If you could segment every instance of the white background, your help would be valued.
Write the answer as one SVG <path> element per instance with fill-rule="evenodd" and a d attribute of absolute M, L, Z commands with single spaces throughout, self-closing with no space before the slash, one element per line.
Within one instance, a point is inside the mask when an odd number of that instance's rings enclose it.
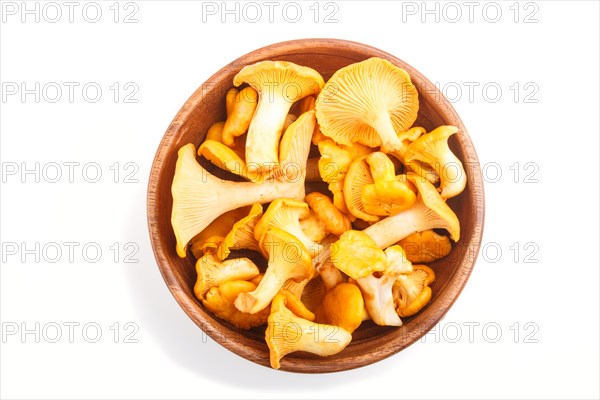
<path fill-rule="evenodd" d="M 68 6 L 58 2 L 63 17 L 55 24 L 56 10 L 39 3 L 39 24 L 31 13 L 23 24 L 21 2 L 3 2 L 0 34 L 2 191 L 1 196 L 1 318 L 2 324 L 0 390 L 1 398 L 166 398 L 243 397 L 363 398 L 367 397 L 446 398 L 599 398 L 598 141 L 599 6 L 597 2 L 499 2 L 492 4 L 397 2 L 340 1 L 317 4 L 320 14 L 316 17 L 314 2 L 297 2 L 303 15 L 293 24 L 295 8 L 282 15 L 284 2 L 278 3 L 270 23 L 267 6 L 261 2 L 262 20 L 251 24 L 256 9 L 239 7 L 239 24 L 233 13 L 221 24 L 221 1 L 214 15 L 203 14 L 202 2 L 137 1 L 130 5 L 98 2 L 103 14 L 97 23 L 87 22 L 81 12 L 86 3 L 79 2 L 69 23 Z M 278 372 L 249 363 L 207 338 L 185 315 L 166 288 L 153 257 L 147 233 L 145 207 L 147 179 L 154 153 L 168 124 L 191 93 L 222 66 L 249 51 L 279 41 L 310 37 L 335 37 L 366 43 L 401 57 L 443 88 L 462 118 L 476 146 L 486 178 L 486 215 L 484 248 L 465 290 L 442 322 L 421 341 L 385 361 L 351 372 L 310 376 Z M 92 89 L 83 98 L 82 87 L 90 82 L 101 86 L 102 94 L 95 104 Z M 21 83 L 34 90 L 40 82 L 39 103 L 33 93 L 21 98 Z M 77 82 L 72 103 L 65 82 Z M 37 161 L 41 175 L 22 174 L 23 168 L 34 169 Z M 138 23 L 123 23 L 124 17 L 134 11 Z M 63 89 L 61 100 L 51 103 L 56 95 L 54 82 Z M 94 178 L 97 165 L 103 174 L 96 184 L 85 181 Z M 65 162 L 75 162 L 72 183 Z M 96 337 L 95 326 L 103 331 L 96 344 L 87 342 Z M 94 9 L 88 5 L 86 18 L 94 19 Z M 57 169 L 60 165 L 61 179 L 53 184 Z M 424 6 L 439 12 L 424 15 Z M 62 336 L 53 344 L 59 326 Z M 103 252 L 94 263 L 97 247 Z"/>

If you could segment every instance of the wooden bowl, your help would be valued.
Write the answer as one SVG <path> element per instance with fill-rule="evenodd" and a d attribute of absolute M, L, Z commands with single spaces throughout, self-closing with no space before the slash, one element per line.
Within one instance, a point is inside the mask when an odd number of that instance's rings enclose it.
<path fill-rule="evenodd" d="M 381 327 L 367 321 L 354 333 L 352 342 L 339 354 L 325 358 L 303 353 L 295 353 L 285 356 L 281 363 L 281 370 L 300 372 L 319 373 L 346 370 L 368 365 L 397 353 L 417 340 L 432 328 L 450 308 L 462 290 L 473 268 L 479 249 L 484 220 L 484 197 L 482 179 L 475 149 L 462 122 L 451 105 L 430 81 L 409 65 L 390 54 L 363 44 L 341 40 L 325 39 L 304 39 L 274 44 L 249 53 L 222 68 L 193 93 L 174 118 L 161 141 L 154 160 L 149 181 L 147 204 L 149 230 L 157 263 L 165 281 L 176 300 L 192 320 L 204 331 L 226 348 L 247 359 L 269 367 L 269 351 L 264 339 L 264 327 L 246 331 L 237 329 L 209 313 L 194 296 L 193 289 L 196 278 L 193 255 L 183 259 L 178 257 L 175 250 L 175 239 L 170 221 L 172 201 L 171 189 L 178 149 L 188 143 L 200 144 L 212 123 L 225 119 L 224 99 L 226 91 L 231 87 L 234 75 L 244 66 L 265 60 L 283 60 L 314 68 L 327 80 L 337 69 L 375 56 L 386 59 L 407 71 L 419 92 L 420 106 L 417 124 L 429 130 L 443 124 L 456 125 L 460 132 L 450 138 L 450 146 L 465 166 L 468 176 L 468 183 L 463 193 L 448 202 L 458 216 L 461 226 L 461 237 L 449 256 L 430 264 L 438 277 L 432 286 L 433 296 L 428 306 L 415 316 L 405 319 L 402 327 Z"/>

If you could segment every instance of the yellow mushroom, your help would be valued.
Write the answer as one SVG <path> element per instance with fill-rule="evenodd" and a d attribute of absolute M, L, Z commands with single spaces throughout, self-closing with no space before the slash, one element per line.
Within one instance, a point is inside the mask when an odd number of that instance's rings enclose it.
<path fill-rule="evenodd" d="M 226 110 L 226 114 L 228 118 L 232 114 L 234 107 L 237 95 L 240 92 L 234 86 L 227 91 L 225 99 Z"/>
<path fill-rule="evenodd" d="M 394 166 L 391 160 L 383 152 L 376 152 L 369 155 L 364 159 L 370 168 L 374 183 L 366 185 L 362 188 L 362 204 L 366 213 L 371 215 L 384 216 L 394 215 L 403 210 L 410 208 L 414 203 L 416 199 L 416 188 L 413 192 L 413 185 L 407 182 L 405 175 L 396 176 Z"/>
<path fill-rule="evenodd" d="M 263 214 L 263 210 L 261 204 L 255 203 L 248 212 L 247 215 L 235 222 L 220 244 L 216 253 L 218 257 L 222 260 L 228 257 L 232 250 L 248 249 L 249 250 L 260 251 L 258 243 L 254 236 L 254 227 Z"/>
<path fill-rule="evenodd" d="M 259 96 L 257 109 L 248 129 L 246 151 L 246 162 L 251 172 L 277 170 L 279 161 L 279 153 L 278 148 L 284 122 L 292 104 L 306 96 L 318 94 L 323 87 L 324 83 L 323 79 L 318 72 L 310 68 L 283 61 L 264 61 L 245 67 L 233 78 L 233 84 L 238 87 L 243 83 L 247 83 L 257 91 Z"/>
<path fill-rule="evenodd" d="M 259 243 L 261 248 L 266 250 L 268 257 L 268 265 L 265 274 L 257 288 L 252 292 L 240 294 L 235 301 L 236 307 L 243 312 L 256 313 L 266 307 L 288 279 L 292 279 L 297 282 L 312 278 L 314 270 L 309 253 L 305 246 L 293 235 L 276 227 L 271 227 L 263 234 Z"/>
<path fill-rule="evenodd" d="M 466 175 L 462 163 L 450 149 L 448 145 L 448 138 L 458 132 L 458 128 L 454 126 L 441 126 L 428 133 L 423 135 L 410 144 L 405 154 L 405 161 L 409 166 L 412 161 L 418 161 L 423 162 L 433 167 L 440 179 L 440 189 L 442 198 L 446 199 L 454 197 L 461 193 L 465 188 L 467 181 Z"/>
<path fill-rule="evenodd" d="M 338 210 L 333 204 L 332 200 L 327 195 L 317 192 L 313 192 L 308 194 L 305 198 L 306 203 L 308 204 L 312 212 L 314 212 L 318 219 L 323 222 L 326 232 L 339 236 L 346 231 L 351 229 L 351 223 L 347 216 Z"/>
<path fill-rule="evenodd" d="M 270 313 L 270 309 L 266 308 L 260 312 L 255 314 L 243 313 L 235 308 L 234 303 L 235 298 L 241 293 L 249 292 L 255 289 L 256 285 L 250 281 L 238 280 L 233 281 L 228 281 L 224 282 L 218 286 L 214 286 L 206 293 L 206 297 L 202 301 L 204 307 L 219 318 L 227 321 L 236 327 L 242 329 L 250 329 L 267 323 L 268 317 Z"/>
<path fill-rule="evenodd" d="M 239 157 L 236 152 L 224 144 L 214 140 L 205 140 L 198 149 L 198 155 L 204 157 L 216 166 L 239 176 L 246 177 L 247 168 L 244 160 Z"/>
<path fill-rule="evenodd" d="M 414 160 L 409 163 L 405 162 L 405 154 L 408 146 L 427 131 L 422 127 L 412 127 L 406 131 L 398 133 L 397 135 L 402 144 L 400 149 L 390 153 L 393 157 L 404 165 L 408 171 L 412 171 L 416 174 L 429 180 L 432 184 L 437 185 L 439 182 L 439 177 L 432 167 L 420 161 Z"/>
<path fill-rule="evenodd" d="M 278 198 L 271 203 L 261 218 L 255 223 L 254 233 L 256 240 L 261 241 L 263 237 L 271 227 L 276 227 L 281 229 L 292 235 L 300 241 L 312 257 L 320 251 L 320 247 L 318 243 L 313 241 L 306 236 L 301 227 L 300 220 L 309 216 L 309 209 L 307 204 L 301 201 L 284 198 Z M 266 255 L 267 249 L 262 248 L 263 255 Z"/>
<path fill-rule="evenodd" d="M 384 252 L 378 247 L 376 242 L 362 231 L 349 230 L 343 233 L 337 242 L 332 245 L 335 249 L 332 253 L 331 258 L 335 267 L 354 279 L 362 278 L 376 272 L 385 270 L 387 263 Z"/>
<path fill-rule="evenodd" d="M 351 333 L 355 331 L 363 321 L 364 307 L 364 301 L 360 289 L 355 285 L 351 283 L 340 283 L 331 290 L 326 293 L 320 306 L 315 313 L 315 322 L 338 326 Z"/>
<path fill-rule="evenodd" d="M 345 177 L 353 160 L 368 155 L 373 149 L 359 144 L 354 144 L 350 146 L 340 145 L 328 139 L 318 142 L 318 147 L 321 157 L 318 162 L 319 172 L 323 181 L 328 183 L 328 189 L 333 193 L 333 203 L 342 213 L 349 213 L 348 209 L 345 202 L 343 193 Z"/>
<path fill-rule="evenodd" d="M 204 140 L 206 141 L 213 140 L 218 142 L 223 143 L 223 139 L 222 134 L 225 123 L 225 121 L 221 121 L 213 124 L 208 130 Z M 239 159 L 245 160 L 245 152 L 246 136 L 241 136 L 235 142 L 233 146 L 226 146 L 233 150 Z"/>
<path fill-rule="evenodd" d="M 281 197 L 285 197 L 302 200 L 305 196 L 303 175 L 299 179 L 260 183 L 223 181 L 205 170 L 196 160 L 194 144 L 188 144 L 179 149 L 171 191 L 173 198 L 171 221 L 175 235 L 177 253 L 182 258 L 186 257 L 187 244 L 193 237 L 203 230 L 218 216 L 230 210 L 258 203 L 264 204 Z M 297 135 L 294 147 L 306 148 L 305 152 L 299 151 L 289 152 L 294 155 L 307 155 L 310 147 L 310 136 Z M 306 159 L 295 159 L 289 162 L 305 165 Z"/>
<path fill-rule="evenodd" d="M 344 179 L 343 195 L 347 208 L 352 215 L 367 222 L 376 222 L 380 219 L 378 216 L 370 214 L 365 210 L 365 206 L 363 200 L 363 188 L 369 185 L 374 185 L 374 180 L 369 165 L 365 162 L 365 157 L 360 157 L 362 158 L 355 159 L 350 165 L 347 173 Z"/>
<path fill-rule="evenodd" d="M 191 251 L 198 260 L 205 252 L 209 251 L 215 253 L 225 238 L 236 222 L 238 220 L 248 213 L 250 209 L 249 207 L 244 207 L 229 211 L 219 216 L 213 221 L 201 232 L 191 239 Z"/>
<path fill-rule="evenodd" d="M 224 125 L 222 134 L 223 142 L 226 146 L 234 146 L 237 137 L 241 136 L 247 132 L 258 103 L 258 94 L 254 88 L 250 87 L 246 87 L 237 93 L 233 103 L 230 107 L 230 112 Z M 226 106 L 227 104 L 227 97 L 226 99 Z"/>
<path fill-rule="evenodd" d="M 393 286 L 395 281 L 401 274 L 411 270 L 411 263 L 407 260 L 401 247 L 399 246 L 392 246 L 384 251 L 379 250 L 385 254 L 386 266 L 382 272 L 376 272 L 364 277 L 354 278 L 362 293 L 368 313 L 374 323 L 384 326 L 401 326 L 402 322 L 395 310 L 395 306 L 393 292 Z"/>
<path fill-rule="evenodd" d="M 413 263 L 431 262 L 446 256 L 451 252 L 452 248 L 450 240 L 447 236 L 440 235 L 432 230 L 425 230 L 427 231 L 417 232 L 410 235 L 398 242 L 399 245 L 405 250 L 407 258 Z"/>
<path fill-rule="evenodd" d="M 271 311 L 268 320 L 268 326 L 265 332 L 265 339 L 270 351 L 270 362 L 273 369 L 280 369 L 280 360 L 286 355 L 298 351 L 303 351 L 322 356 L 327 356 L 339 353 L 351 342 L 352 335 L 341 327 L 323 324 L 318 324 L 297 316 L 287 307 L 289 300 L 285 295 L 279 294 L 272 300 Z"/>
<path fill-rule="evenodd" d="M 398 138 L 396 132 L 406 131 L 416 120 L 418 109 L 418 94 L 407 72 L 380 58 L 374 57 L 367 60 L 349 65 L 335 72 L 319 95 L 316 103 L 317 117 L 322 133 L 341 144 L 348 145 L 359 143 L 372 147 L 381 146 L 381 152 L 393 152 L 402 148 L 402 143 Z"/>
<path fill-rule="evenodd" d="M 386 248 L 403 239 L 412 233 L 432 229 L 444 229 L 448 231 L 452 240 L 456 242 L 460 239 L 460 224 L 456 215 L 441 197 L 435 187 L 428 180 L 410 173 L 406 176 L 417 188 L 418 192 L 417 199 L 412 207 L 397 214 L 383 219 L 364 229 L 364 233 L 370 236 L 380 248 Z"/>
<path fill-rule="evenodd" d="M 308 281 L 303 290 L 300 299 L 307 309 L 314 313 L 318 307 L 322 304 L 324 296 L 327 292 L 327 288 L 320 274 L 315 277 Z"/>
<path fill-rule="evenodd" d="M 223 128 L 225 124 L 225 121 L 221 121 L 214 123 L 208 130 L 204 140 L 206 141 L 211 140 L 217 141 L 222 143 L 222 134 Z"/>
<path fill-rule="evenodd" d="M 266 179 L 268 181 L 272 179 L 279 180 L 295 181 L 302 180 L 306 177 L 307 169 L 308 156 L 310 151 L 310 142 L 316 121 L 314 111 L 310 111 L 303 114 L 290 125 L 285 132 L 279 144 L 279 169 L 274 170 Z M 299 163 L 298 160 L 304 160 Z"/>
<path fill-rule="evenodd" d="M 298 282 L 293 279 L 289 279 L 283 284 L 282 289 L 283 290 L 289 291 L 291 293 L 299 299 L 300 299 L 304 291 L 304 290 L 308 283 L 312 278 L 308 278 Z"/>
<path fill-rule="evenodd" d="M 326 230 L 325 225 L 312 210 L 310 210 L 308 216 L 301 219 L 300 221 L 300 225 L 303 232 L 310 240 L 317 243 L 324 239 L 328 234 Z"/>
<path fill-rule="evenodd" d="M 256 277 L 259 273 L 259 269 L 252 261 L 247 258 L 239 258 L 222 261 L 213 254 L 208 253 L 196 261 L 197 280 L 194 287 L 194 292 L 197 298 L 201 300 L 207 291 L 212 287 L 217 286 L 224 282 L 231 280 L 247 280 Z"/>
<path fill-rule="evenodd" d="M 286 298 L 286 307 L 291 311 L 297 316 L 301 318 L 305 319 L 309 321 L 314 321 L 315 317 L 314 313 L 309 310 L 300 299 L 298 296 L 288 289 L 282 288 L 278 293 Z"/>
<path fill-rule="evenodd" d="M 408 274 L 401 274 L 394 284 L 393 289 L 396 311 L 400 317 L 408 317 L 414 315 L 427 305 L 431 298 L 432 292 L 429 286 L 435 279 L 435 274 L 432 269 L 424 265 L 413 265 L 413 271 Z"/>

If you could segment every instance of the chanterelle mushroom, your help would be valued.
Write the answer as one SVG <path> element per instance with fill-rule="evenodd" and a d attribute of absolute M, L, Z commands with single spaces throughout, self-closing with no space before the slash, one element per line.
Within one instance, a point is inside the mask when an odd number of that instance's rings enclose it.
<path fill-rule="evenodd" d="M 303 176 L 293 181 L 282 181 L 261 183 L 224 181 L 205 170 L 196 160 L 195 155 L 196 151 L 193 144 L 188 144 L 180 148 L 171 190 L 173 197 L 173 204 L 171 220 L 177 243 L 176 247 L 178 255 L 182 258 L 186 258 L 187 244 L 191 239 L 205 228 L 216 218 L 227 211 L 256 203 L 265 204 L 283 196 L 301 200 L 305 197 Z M 297 144 L 300 146 L 310 147 L 310 137 L 298 137 L 298 140 L 306 140 Z M 305 165 L 306 159 L 296 161 L 300 166 Z"/>
<path fill-rule="evenodd" d="M 352 338 L 351 334 L 342 328 L 330 325 L 315 323 L 305 318 L 297 316 L 289 307 L 292 302 L 290 296 L 279 294 L 272 300 L 271 313 L 268 319 L 268 326 L 265 332 L 265 339 L 270 351 L 270 364 L 275 369 L 280 368 L 280 359 L 290 353 L 297 351 L 304 351 L 323 356 L 337 354 L 349 344 Z"/>
<path fill-rule="evenodd" d="M 460 224 L 456 215 L 443 199 L 432 184 L 424 178 L 408 173 L 407 177 L 418 189 L 417 199 L 412 207 L 397 214 L 386 218 L 364 229 L 364 233 L 372 237 L 380 248 L 386 248 L 403 239 L 412 233 L 432 229 L 446 229 L 455 243 L 460 239 Z"/>
<path fill-rule="evenodd" d="M 385 60 L 375 57 L 358 63 L 352 64 L 337 71 L 327 83 L 319 95 L 316 104 L 317 117 L 322 133 L 341 144 L 348 145 L 357 142 L 372 147 L 382 146 L 380 150 L 387 153 L 400 150 L 403 145 L 396 132 L 405 132 L 416 120 L 418 109 L 418 94 L 407 72 Z"/>
<path fill-rule="evenodd" d="M 233 224 L 231 229 L 226 235 L 220 244 L 217 251 L 217 256 L 222 260 L 228 257 L 232 250 L 248 249 L 256 251 L 260 250 L 258 242 L 254 236 L 254 229 L 256 222 L 260 219 L 263 214 L 262 206 L 258 203 L 255 203 L 246 215 Z"/>
<path fill-rule="evenodd" d="M 241 293 L 234 302 L 235 306 L 242 312 L 257 313 L 266 307 L 288 279 L 292 279 L 298 282 L 314 277 L 314 270 L 309 253 L 305 246 L 293 235 L 276 227 L 271 227 L 262 237 L 259 244 L 261 248 L 265 249 L 268 256 L 268 267 L 262 280 L 254 291 L 247 293 Z"/>
<path fill-rule="evenodd" d="M 324 86 L 324 80 L 319 73 L 312 68 L 300 66 L 291 62 L 279 61 L 263 61 L 252 65 L 244 67 L 234 78 L 233 83 L 236 87 L 246 82 L 257 91 L 259 96 L 258 103 L 254 116 L 248 129 L 246 149 L 246 162 L 251 172 L 264 171 L 266 172 L 278 168 L 278 147 L 285 119 L 293 103 L 309 95 L 317 95 Z"/>
<path fill-rule="evenodd" d="M 396 176 L 393 163 L 383 152 L 375 152 L 366 157 L 365 161 L 369 164 L 374 183 L 364 186 L 362 190 L 362 202 L 365 212 L 372 215 L 385 216 L 394 215 L 403 210 L 410 208 L 416 199 L 416 195 L 411 186 L 413 185 L 407 182 L 404 175 Z"/>
<path fill-rule="evenodd" d="M 407 163 L 418 161 L 424 162 L 432 166 L 440 178 L 440 186 L 441 196 L 445 199 L 457 196 L 464 190 L 467 180 L 465 172 L 462 163 L 450 149 L 448 145 L 448 138 L 452 135 L 458 132 L 458 128 L 454 126 L 441 126 L 428 133 L 423 135 L 410 144 L 404 156 Z"/>
<path fill-rule="evenodd" d="M 233 104 L 230 105 L 231 109 L 229 113 L 222 132 L 223 143 L 227 146 L 234 146 L 235 142 L 235 138 L 245 134 L 250 124 L 256 108 L 258 95 L 256 91 L 250 87 L 246 87 L 236 94 Z"/>
<path fill-rule="evenodd" d="M 435 279 L 435 274 L 432 269 L 424 265 L 413 265 L 413 271 L 407 274 L 403 274 L 399 275 L 393 286 L 393 294 L 396 311 L 400 317 L 407 317 L 417 313 L 430 301 L 432 294 L 431 288 L 429 286 Z"/>

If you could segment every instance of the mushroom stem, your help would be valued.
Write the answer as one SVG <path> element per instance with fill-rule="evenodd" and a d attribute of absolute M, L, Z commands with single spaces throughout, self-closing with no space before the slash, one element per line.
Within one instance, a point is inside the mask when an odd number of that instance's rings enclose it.
<path fill-rule="evenodd" d="M 279 142 L 286 117 L 292 104 L 289 100 L 280 95 L 276 89 L 270 93 L 261 93 L 262 98 L 260 100 L 254 116 L 248 130 L 246 145 L 246 158 L 247 168 L 250 173 L 255 172 L 266 172 L 278 169 L 279 165 L 278 153 Z"/>
<path fill-rule="evenodd" d="M 388 153 L 398 151 L 403 147 L 401 142 L 398 138 L 387 110 L 385 112 L 378 115 L 370 124 L 371 127 L 376 130 L 382 142 L 381 147 L 381 152 Z"/>
<path fill-rule="evenodd" d="M 243 312 L 254 314 L 266 308 L 275 296 L 283 286 L 287 278 L 275 274 L 272 269 L 267 268 L 264 276 L 258 286 L 254 291 L 247 293 L 240 293 L 234 302 L 237 309 Z M 263 281 L 268 283 L 261 284 Z"/>
<path fill-rule="evenodd" d="M 196 235 L 203 230 L 217 217 L 228 211 L 256 203 L 268 203 L 278 198 L 284 197 L 301 200 L 305 197 L 304 180 L 300 179 L 296 182 L 287 180 L 261 183 L 224 181 L 209 173 L 196 161 L 194 144 L 188 144 L 179 150 L 175 175 L 172 186 L 173 200 L 173 206 L 171 219 L 177 242 L 177 251 L 180 257 L 184 258 L 186 254 L 187 243 Z"/>
<path fill-rule="evenodd" d="M 435 213 L 430 209 L 419 199 L 416 203 L 409 209 L 392 216 L 386 218 L 364 229 L 363 232 L 370 236 L 376 242 L 377 246 L 383 249 L 388 247 L 415 232 L 422 231 L 439 227 L 439 219 Z"/>

